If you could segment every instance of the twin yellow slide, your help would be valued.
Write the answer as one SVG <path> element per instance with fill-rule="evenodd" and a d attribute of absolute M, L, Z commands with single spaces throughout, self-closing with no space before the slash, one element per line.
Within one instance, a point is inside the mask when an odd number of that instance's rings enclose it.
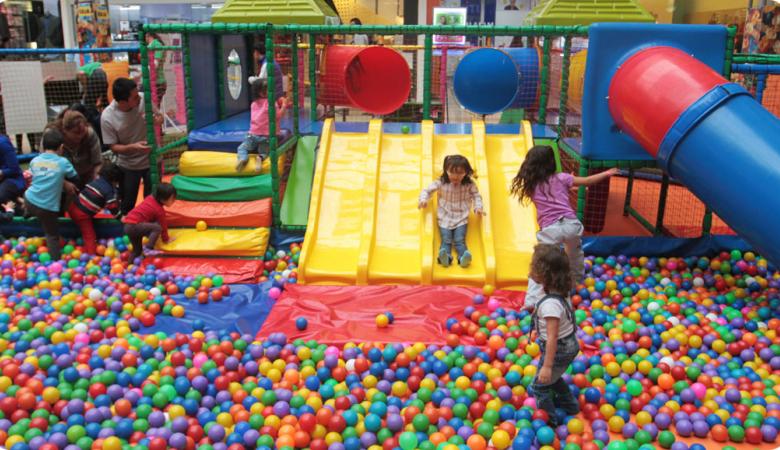
<path fill-rule="evenodd" d="M 524 122 L 518 135 L 486 134 L 483 121 L 472 121 L 470 134 L 435 134 L 433 122 L 422 121 L 419 134 L 392 134 L 383 132 L 382 120 L 371 120 L 367 133 L 337 132 L 332 119 L 324 123 L 314 178 L 308 222 L 299 270 L 300 281 L 309 284 L 442 284 L 476 286 L 488 284 L 501 288 L 518 289 L 525 287 L 537 227 L 534 206 L 521 204 L 508 193 L 511 182 L 533 142 L 530 123 Z M 465 269 L 455 265 L 445 268 L 435 262 L 440 241 L 436 220 L 436 199 L 423 210 L 416 208 L 420 190 L 440 176 L 444 157 L 450 154 L 461 154 L 468 158 L 477 173 L 477 183 L 485 204 L 486 216 L 480 217 L 473 214 L 469 217 L 467 244 L 474 257 L 471 266 Z"/>

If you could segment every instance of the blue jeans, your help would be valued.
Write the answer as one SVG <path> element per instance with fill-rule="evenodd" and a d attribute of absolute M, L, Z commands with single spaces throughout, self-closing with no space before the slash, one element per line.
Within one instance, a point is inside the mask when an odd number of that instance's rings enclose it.
<path fill-rule="evenodd" d="M 238 160 L 248 160 L 248 153 L 257 151 L 257 152 L 263 160 L 268 156 L 269 150 L 269 140 L 267 136 L 253 135 L 255 134 L 248 133 L 242 143 L 237 150 Z"/>
<path fill-rule="evenodd" d="M 559 425 L 556 413 L 556 408 L 560 408 L 570 415 L 576 415 L 579 411 L 579 404 L 570 390 L 568 385 L 563 381 L 562 376 L 570 364 L 576 357 L 580 349 L 575 333 L 566 337 L 559 339 L 552 369 L 551 382 L 547 384 L 540 384 L 536 377 L 533 382 L 532 387 L 537 407 L 546 411 L 553 426 Z M 546 342 L 540 338 L 537 342 L 541 349 L 539 370 L 545 359 L 546 349 Z"/>
<path fill-rule="evenodd" d="M 450 254 L 453 242 L 459 259 L 467 250 L 465 240 L 467 229 L 467 223 L 454 229 L 450 229 L 439 227 L 441 239 L 440 253 L 443 250 Z"/>

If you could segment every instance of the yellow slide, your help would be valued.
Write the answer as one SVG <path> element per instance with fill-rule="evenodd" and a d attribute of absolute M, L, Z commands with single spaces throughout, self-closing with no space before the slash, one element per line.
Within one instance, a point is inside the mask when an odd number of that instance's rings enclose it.
<path fill-rule="evenodd" d="M 310 284 L 442 284 L 480 286 L 490 284 L 503 288 L 520 288 L 525 286 L 536 229 L 535 212 L 532 206 L 524 206 L 509 196 L 509 186 L 532 142 L 531 125 L 524 121 L 520 135 L 486 135 L 484 122 L 472 122 L 472 133 L 466 135 L 434 134 L 432 121 L 423 121 L 420 134 L 392 134 L 383 132 L 381 120 L 371 120 L 368 133 L 337 132 L 331 119 L 324 124 L 314 179 L 308 224 L 299 269 L 299 281 Z M 455 153 L 462 154 L 470 160 L 478 175 L 477 181 L 488 215 L 481 217 L 470 215 L 467 244 L 474 257 L 471 266 L 465 269 L 455 265 L 445 268 L 435 262 L 440 241 L 436 219 L 436 200 L 432 201 L 424 211 L 416 209 L 420 190 L 441 175 L 443 157 Z"/>

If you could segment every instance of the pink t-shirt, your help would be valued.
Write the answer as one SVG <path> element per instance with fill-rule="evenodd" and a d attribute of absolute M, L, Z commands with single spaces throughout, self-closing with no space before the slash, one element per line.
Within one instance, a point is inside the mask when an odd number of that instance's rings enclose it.
<path fill-rule="evenodd" d="M 569 192 L 573 184 L 574 177 L 567 173 L 558 173 L 551 176 L 546 182 L 538 185 L 533 194 L 532 198 L 537 210 L 537 220 L 541 230 L 563 218 L 577 219 L 576 214 L 569 202 Z"/>
<path fill-rule="evenodd" d="M 267 98 L 259 98 L 251 103 L 251 116 L 249 133 L 254 135 L 263 136 L 269 136 L 268 102 Z M 277 104 L 276 113 L 277 135 L 280 129 L 279 124 L 283 111 Z"/>

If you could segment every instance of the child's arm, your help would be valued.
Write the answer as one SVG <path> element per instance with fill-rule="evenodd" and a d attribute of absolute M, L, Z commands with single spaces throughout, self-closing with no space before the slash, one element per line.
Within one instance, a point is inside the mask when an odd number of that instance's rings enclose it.
<path fill-rule="evenodd" d="M 482 198 L 475 181 L 472 181 L 469 188 L 471 193 L 474 205 L 474 213 L 478 215 L 485 215 L 483 207 L 483 202 Z"/>
<path fill-rule="evenodd" d="M 595 184 L 604 180 L 620 172 L 618 168 L 612 168 L 603 172 L 586 177 L 573 177 L 573 186 L 587 186 Z"/>
<path fill-rule="evenodd" d="M 419 196 L 418 203 L 418 208 L 422 209 L 426 207 L 429 201 L 432 194 L 440 188 L 441 184 L 441 180 L 436 180 L 427 187 L 422 190 Z"/>
<path fill-rule="evenodd" d="M 546 320 L 547 332 L 547 337 L 545 351 L 545 358 L 537 376 L 537 379 L 540 384 L 549 384 L 551 381 L 552 368 L 557 350 L 557 344 L 559 328 L 559 319 L 555 317 L 548 317 L 543 319 Z"/>

